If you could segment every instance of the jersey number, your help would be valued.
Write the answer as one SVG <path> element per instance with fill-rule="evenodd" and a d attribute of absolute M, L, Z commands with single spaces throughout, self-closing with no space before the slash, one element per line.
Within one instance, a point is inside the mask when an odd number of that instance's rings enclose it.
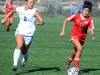
<path fill-rule="evenodd" d="M 27 21 L 27 17 L 25 15 L 24 17 L 24 21 Z"/>

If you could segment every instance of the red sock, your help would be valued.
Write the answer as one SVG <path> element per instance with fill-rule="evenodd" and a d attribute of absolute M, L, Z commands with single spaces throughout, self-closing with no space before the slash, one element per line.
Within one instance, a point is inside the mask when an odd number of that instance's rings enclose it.
<path fill-rule="evenodd" d="M 75 58 L 75 62 L 74 67 L 78 67 L 79 65 L 80 58 Z"/>
<path fill-rule="evenodd" d="M 69 57 L 69 58 L 66 63 L 67 65 L 71 65 L 69 64 L 71 63 L 73 59 Z"/>

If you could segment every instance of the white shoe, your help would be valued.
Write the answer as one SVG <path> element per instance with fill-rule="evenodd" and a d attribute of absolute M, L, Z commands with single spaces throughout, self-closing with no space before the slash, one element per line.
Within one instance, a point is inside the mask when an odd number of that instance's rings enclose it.
<path fill-rule="evenodd" d="M 20 66 L 23 67 L 24 67 L 28 58 L 26 59 L 23 61 L 22 61 Z"/>
<path fill-rule="evenodd" d="M 13 65 L 12 68 L 13 71 L 17 71 L 17 65 Z"/>
<path fill-rule="evenodd" d="M 70 65 L 66 65 L 66 72 L 70 67 Z"/>

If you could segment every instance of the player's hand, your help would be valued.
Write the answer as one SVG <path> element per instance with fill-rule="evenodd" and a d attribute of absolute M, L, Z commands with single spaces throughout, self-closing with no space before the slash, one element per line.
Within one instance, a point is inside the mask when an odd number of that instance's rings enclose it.
<path fill-rule="evenodd" d="M 4 19 L 2 19 L 1 22 L 1 24 L 4 24 L 6 20 Z"/>
<path fill-rule="evenodd" d="M 11 10 L 7 9 L 8 12 Z"/>
<path fill-rule="evenodd" d="M 92 40 L 95 40 L 95 38 L 96 37 L 92 36 Z"/>
<path fill-rule="evenodd" d="M 35 23 L 40 26 L 43 24 L 40 24 L 40 22 Z"/>
<path fill-rule="evenodd" d="M 63 37 L 65 34 L 65 32 L 61 32 L 60 35 L 60 37 Z"/>

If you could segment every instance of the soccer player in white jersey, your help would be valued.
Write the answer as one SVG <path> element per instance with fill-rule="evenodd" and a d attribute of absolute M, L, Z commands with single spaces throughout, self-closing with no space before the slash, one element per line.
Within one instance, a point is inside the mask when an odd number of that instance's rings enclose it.
<path fill-rule="evenodd" d="M 10 12 L 9 13 L 5 18 L 1 20 L 1 23 L 4 24 L 8 17 L 12 14 L 17 12 L 19 15 L 20 21 L 17 28 L 15 32 L 15 37 L 17 45 L 15 49 L 13 58 L 14 62 L 12 69 L 14 71 L 18 70 L 17 69 L 17 65 L 20 55 L 21 52 L 23 54 L 23 58 L 21 63 L 21 67 L 23 67 L 25 64 L 27 60 L 28 56 L 28 49 L 30 45 L 31 44 L 33 39 L 33 35 L 35 31 L 35 26 L 34 22 L 36 18 L 40 21 L 35 24 L 42 26 L 41 25 L 45 24 L 44 23 L 44 21 L 40 15 L 36 8 L 33 7 L 35 0 L 24 0 L 26 1 L 26 5 L 23 7 L 18 7 L 14 9 Z"/>

